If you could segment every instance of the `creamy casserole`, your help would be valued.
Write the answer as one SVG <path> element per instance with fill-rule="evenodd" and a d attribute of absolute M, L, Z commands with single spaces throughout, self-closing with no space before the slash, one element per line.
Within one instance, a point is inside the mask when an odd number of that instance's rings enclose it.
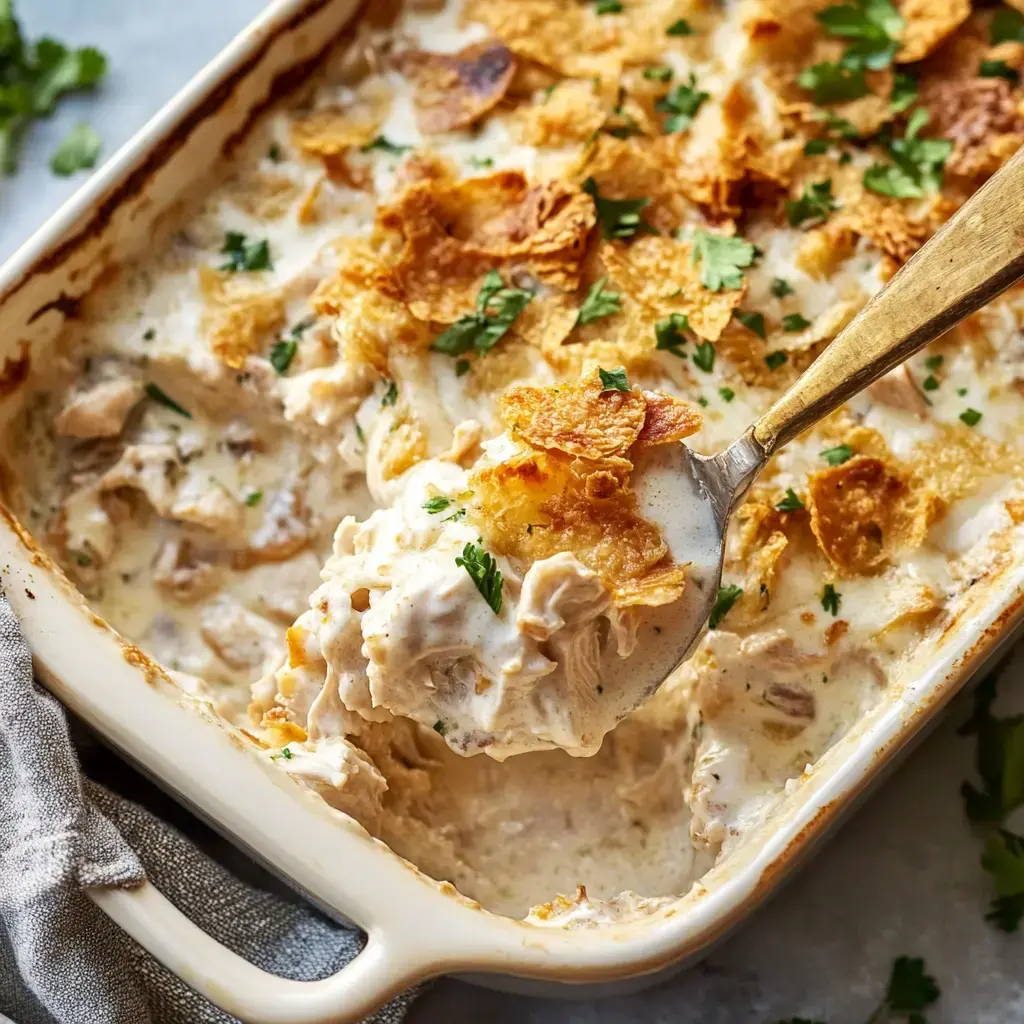
<path fill-rule="evenodd" d="M 302 104 L 277 112 L 233 175 L 155 256 L 95 293 L 53 366 L 36 368 L 8 457 L 22 486 L 17 509 L 102 616 L 158 660 L 186 694 L 212 706 L 271 759 L 424 870 L 497 912 L 573 927 L 648 912 L 684 890 L 771 810 L 786 788 L 884 694 L 905 655 L 946 622 L 956 597 L 1007 562 L 1024 509 L 1020 451 L 1021 295 L 1010 293 L 774 458 L 737 516 L 713 626 L 690 663 L 612 733 L 617 707 L 596 666 L 658 641 L 650 609 L 670 606 L 686 579 L 658 528 L 636 515 L 629 481 L 653 446 L 682 438 L 701 451 L 719 450 L 767 408 L 896 270 L 1024 138 L 1016 70 L 1024 61 L 1024 31 L 1009 10 L 909 1 L 878 22 L 854 4 L 853 31 L 838 32 L 825 3 L 567 2 L 563 0 L 468 0 L 462 5 L 372 5 L 350 44 Z"/>

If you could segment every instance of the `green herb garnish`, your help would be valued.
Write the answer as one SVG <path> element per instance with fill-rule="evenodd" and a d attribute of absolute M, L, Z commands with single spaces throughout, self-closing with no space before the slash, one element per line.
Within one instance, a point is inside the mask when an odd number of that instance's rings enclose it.
<path fill-rule="evenodd" d="M 242 232 L 228 231 L 225 236 L 224 243 L 220 252 L 229 256 L 227 261 L 219 269 L 232 272 L 252 272 L 272 269 L 272 265 L 268 240 L 264 239 L 250 242 Z"/>
<path fill-rule="evenodd" d="M 468 158 L 469 165 L 475 169 L 483 170 L 493 168 L 494 164 L 493 158 L 489 157 L 480 157 L 473 155 Z"/>
<path fill-rule="evenodd" d="M 833 584 L 830 583 L 825 585 L 821 599 L 822 608 L 834 616 L 838 614 L 842 598 L 841 594 L 837 592 Z"/>
<path fill-rule="evenodd" d="M 902 72 L 895 72 L 893 76 L 893 85 L 890 97 L 890 103 L 894 112 L 902 112 L 909 108 L 918 98 L 918 87 L 916 79 L 912 75 Z"/>
<path fill-rule="evenodd" d="M 787 488 L 785 497 L 776 504 L 776 509 L 780 511 L 795 511 L 805 509 L 805 505 L 796 493 L 792 488 Z"/>
<path fill-rule="evenodd" d="M 678 84 L 664 97 L 655 104 L 655 110 L 668 114 L 663 123 L 664 133 L 671 134 L 686 130 L 702 105 L 711 95 L 696 88 L 696 76 L 691 72 L 687 84 Z"/>
<path fill-rule="evenodd" d="M 389 380 L 386 390 L 381 400 L 381 407 L 395 406 L 398 398 L 398 388 L 395 380 Z"/>
<path fill-rule="evenodd" d="M 825 459 L 829 466 L 835 467 L 843 464 L 854 456 L 854 450 L 849 446 L 845 444 L 841 444 L 836 446 L 823 450 L 818 454 Z"/>
<path fill-rule="evenodd" d="M 743 269 L 750 267 L 756 259 L 756 247 L 740 238 L 717 234 L 697 229 L 693 234 L 691 263 L 701 262 L 701 282 L 704 287 L 712 291 L 741 288 L 743 281 Z"/>
<path fill-rule="evenodd" d="M 733 316 L 749 330 L 756 334 L 763 339 L 766 338 L 766 325 L 764 315 L 756 312 L 750 312 L 734 311 Z"/>
<path fill-rule="evenodd" d="M 982 420 L 982 413 L 974 408 L 969 408 L 960 414 L 959 419 L 969 427 L 974 427 Z"/>
<path fill-rule="evenodd" d="M 887 148 L 893 163 L 886 165 L 875 164 L 864 172 L 863 183 L 865 187 L 878 193 L 896 198 L 920 198 L 941 188 L 945 162 L 954 148 L 952 140 L 937 138 L 919 138 L 919 133 L 930 118 L 926 110 L 917 107 L 910 116 L 904 138 L 891 140 Z"/>
<path fill-rule="evenodd" d="M 481 354 L 488 352 L 503 338 L 516 319 L 533 297 L 533 292 L 506 286 L 500 274 L 492 269 L 486 276 L 478 294 L 476 302 L 476 312 L 461 318 L 434 340 L 432 350 L 452 356 L 461 356 L 471 351 Z"/>
<path fill-rule="evenodd" d="M 934 391 L 939 389 L 940 383 L 934 375 L 928 375 L 923 381 L 922 386 L 925 391 Z"/>
<path fill-rule="evenodd" d="M 1024 43 L 1024 16 L 1019 11 L 1004 7 L 1000 7 L 994 14 L 990 28 L 990 42 L 994 46 L 1004 42 L 1017 42 Z"/>
<path fill-rule="evenodd" d="M 625 239 L 634 237 L 639 230 L 653 232 L 654 229 L 641 218 L 640 211 L 650 204 L 650 198 L 614 200 L 600 196 L 597 184 L 591 176 L 585 180 L 581 188 L 593 198 L 599 226 L 602 236 L 607 239 Z"/>
<path fill-rule="evenodd" d="M 255 507 L 260 504 L 264 496 L 262 490 L 253 490 L 246 495 L 244 501 L 245 506 L 251 508 Z"/>
<path fill-rule="evenodd" d="M 837 208 L 832 192 L 831 178 L 819 182 L 813 183 L 805 187 L 803 194 L 798 200 L 786 200 L 785 209 L 789 225 L 795 227 L 803 225 L 808 221 L 818 221 L 824 219 Z"/>
<path fill-rule="evenodd" d="M 285 374 L 292 362 L 297 351 L 298 343 L 294 337 L 286 339 L 279 339 L 274 342 L 269 353 L 269 361 L 279 375 Z"/>
<path fill-rule="evenodd" d="M 444 736 L 446 732 L 446 727 L 442 721 L 439 720 L 434 723 L 432 729 L 440 735 Z"/>
<path fill-rule="evenodd" d="M 373 141 L 361 147 L 362 152 L 380 151 L 395 156 L 399 156 L 411 150 L 413 146 L 393 143 L 382 135 L 378 135 Z"/>
<path fill-rule="evenodd" d="M 882 70 L 890 65 L 898 49 L 905 22 L 896 7 L 887 0 L 853 0 L 853 2 L 828 7 L 816 14 L 816 18 L 829 35 L 852 40 L 840 62 L 843 67 L 852 70 Z"/>
<path fill-rule="evenodd" d="M 452 503 L 450 498 L 443 496 L 433 496 L 423 503 L 421 507 L 430 514 L 437 514 L 449 508 Z"/>
<path fill-rule="evenodd" d="M 795 294 L 794 290 L 787 280 L 782 278 L 774 278 L 771 284 L 771 294 L 777 298 L 782 298 L 790 295 Z"/>
<path fill-rule="evenodd" d="M 703 371 L 708 373 L 712 372 L 715 361 L 715 349 L 712 343 L 705 341 L 700 343 L 696 346 L 696 350 L 692 357 L 694 364 Z"/>
<path fill-rule="evenodd" d="M 614 390 L 624 392 L 630 391 L 630 387 L 628 381 L 625 369 L 621 368 L 610 371 L 599 368 L 599 375 L 601 382 L 603 391 L 607 391 Z"/>
<path fill-rule="evenodd" d="M 157 385 L 153 383 L 148 383 L 145 388 L 146 395 L 149 399 L 162 405 L 180 415 L 188 419 L 192 419 L 192 414 L 172 398 Z"/>
<path fill-rule="evenodd" d="M 455 374 L 457 378 L 461 377 L 470 371 L 471 367 L 470 361 L 465 359 L 460 359 L 456 361 L 455 368 Z"/>
<path fill-rule="evenodd" d="M 602 318 L 619 312 L 621 308 L 621 300 L 620 293 L 604 290 L 608 277 L 604 276 L 595 282 L 590 288 L 578 313 L 576 321 L 574 326 L 583 326 Z"/>
<path fill-rule="evenodd" d="M 668 317 L 657 322 L 655 326 L 656 350 L 667 351 L 680 358 L 685 358 L 685 354 L 679 350 L 688 340 L 683 332 L 689 330 L 688 318 L 685 314 L 673 313 Z"/>
<path fill-rule="evenodd" d="M 51 157 L 50 166 L 54 173 L 63 177 L 69 176 L 80 170 L 94 168 L 102 146 L 102 141 L 97 131 L 88 124 L 79 123 L 70 130 Z"/>
<path fill-rule="evenodd" d="M 810 322 L 799 313 L 786 314 L 782 319 L 783 331 L 792 333 L 801 331 L 811 326 Z"/>
<path fill-rule="evenodd" d="M 838 63 L 830 62 L 822 62 L 805 69 L 798 75 L 797 82 L 802 88 L 812 93 L 815 104 L 824 105 L 845 102 L 857 99 L 868 94 L 870 90 L 862 69 L 851 70 Z"/>
<path fill-rule="evenodd" d="M 603 15 L 621 13 L 624 8 L 620 0 L 596 0 L 595 10 L 598 15 Z"/>
<path fill-rule="evenodd" d="M 480 544 L 467 543 L 464 547 L 462 555 L 455 558 L 456 565 L 464 568 L 473 581 L 478 591 L 496 614 L 500 614 L 502 603 L 502 576 L 492 555 L 486 552 Z"/>
<path fill-rule="evenodd" d="M 1015 86 L 1020 80 L 1020 73 L 1002 60 L 982 60 L 979 66 L 978 77 L 991 78 L 1003 78 Z"/>
<path fill-rule="evenodd" d="M 693 34 L 693 29 L 685 19 L 679 18 L 666 28 L 666 34 L 670 36 L 677 37 L 689 36 Z"/>
<path fill-rule="evenodd" d="M 784 351 L 774 351 L 765 355 L 764 360 L 769 370 L 773 372 L 788 362 L 788 354 Z"/>
<path fill-rule="evenodd" d="M 802 151 L 804 156 L 811 156 L 822 155 L 826 153 L 830 147 L 830 143 L 827 139 L 821 138 L 807 140 Z"/>
<path fill-rule="evenodd" d="M 643 77 L 648 80 L 666 82 L 670 81 L 673 76 L 673 68 L 663 65 L 645 68 L 643 72 Z"/>
<path fill-rule="evenodd" d="M 719 587 L 717 598 L 710 613 L 708 625 L 710 629 L 716 629 L 720 623 L 743 594 L 743 589 L 734 583 Z"/>
<path fill-rule="evenodd" d="M 938 371 L 942 366 L 944 362 L 944 356 L 940 355 L 933 355 L 925 359 L 925 367 L 932 372 Z"/>
<path fill-rule="evenodd" d="M 727 403 L 732 402 L 735 396 L 735 392 L 731 387 L 724 386 L 719 389 L 719 396 Z"/>

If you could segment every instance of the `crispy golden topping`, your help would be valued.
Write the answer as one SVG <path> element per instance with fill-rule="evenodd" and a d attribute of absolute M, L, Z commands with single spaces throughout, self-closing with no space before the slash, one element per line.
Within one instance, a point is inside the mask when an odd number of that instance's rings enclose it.
<path fill-rule="evenodd" d="M 241 368 L 249 355 L 259 352 L 272 334 L 283 325 L 285 317 L 284 301 L 278 291 L 266 289 L 237 275 L 202 266 L 199 271 L 200 289 L 204 302 L 200 326 L 209 341 L 212 352 L 222 362 L 235 369 Z"/>
<path fill-rule="evenodd" d="M 957 29 L 971 15 L 971 0 L 902 0 L 899 11 L 905 22 L 901 46 L 896 58 L 901 64 L 918 61 L 929 55 Z"/>
<path fill-rule="evenodd" d="M 521 143 L 538 147 L 556 147 L 586 143 L 592 138 L 605 121 L 607 114 L 605 106 L 594 83 L 590 81 L 566 81 L 548 93 L 543 93 L 528 105 L 518 109 L 512 121 L 512 127 Z"/>

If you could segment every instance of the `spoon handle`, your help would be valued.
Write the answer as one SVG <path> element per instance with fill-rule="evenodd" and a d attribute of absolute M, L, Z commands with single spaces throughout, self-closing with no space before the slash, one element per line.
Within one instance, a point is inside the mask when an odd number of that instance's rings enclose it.
<path fill-rule="evenodd" d="M 1024 277 L 1024 148 L 1020 149 L 888 283 L 790 388 L 753 426 L 753 436 L 768 456 L 904 360 Z"/>

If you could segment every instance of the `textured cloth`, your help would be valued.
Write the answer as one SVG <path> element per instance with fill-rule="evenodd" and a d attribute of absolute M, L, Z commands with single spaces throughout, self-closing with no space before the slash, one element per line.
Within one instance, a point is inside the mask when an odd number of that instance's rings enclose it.
<path fill-rule="evenodd" d="M 89 886 L 136 885 L 147 877 L 209 935 L 268 972 L 299 980 L 315 980 L 336 972 L 362 949 L 362 935 L 336 926 L 311 909 L 245 885 L 199 851 L 183 835 L 141 807 L 81 777 L 62 707 L 33 682 L 30 655 L 10 606 L 0 592 L 0 1011 L 19 1024 L 224 1024 L 232 1020 L 176 979 L 109 920 L 81 891 Z M 371 1019 L 379 1024 L 398 1024 L 414 996 L 407 993 Z"/>

